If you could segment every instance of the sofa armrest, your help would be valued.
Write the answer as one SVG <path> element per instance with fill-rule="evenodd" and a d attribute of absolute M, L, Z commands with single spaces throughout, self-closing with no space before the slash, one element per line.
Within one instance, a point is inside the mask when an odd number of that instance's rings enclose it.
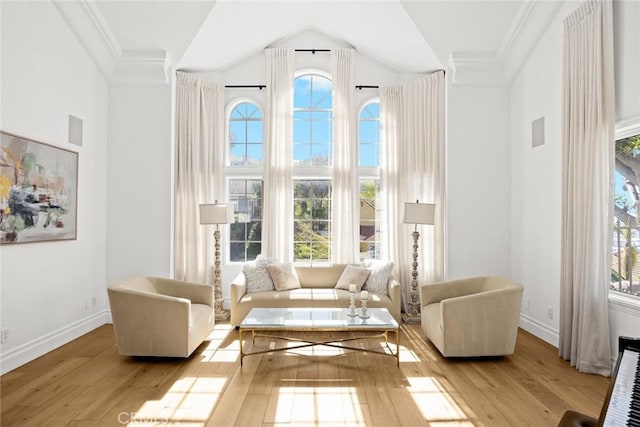
<path fill-rule="evenodd" d="M 480 291 L 485 277 L 472 277 L 474 278 L 469 278 L 447 281 L 445 281 L 422 285 L 420 288 L 421 308 L 431 304 L 438 303 L 446 299 L 453 298 L 476 293 Z"/>
<path fill-rule="evenodd" d="M 232 304 L 238 303 L 242 297 L 246 294 L 247 290 L 246 281 L 246 277 L 244 273 L 240 272 L 232 282 L 230 286 L 231 300 Z"/>
<path fill-rule="evenodd" d="M 395 278 L 391 277 L 388 282 L 388 295 L 392 302 L 391 314 L 400 324 L 401 314 L 402 296 L 401 292 L 401 288 L 399 282 Z"/>
<path fill-rule="evenodd" d="M 193 303 L 204 304 L 214 307 L 214 289 L 212 285 L 158 277 L 150 278 L 156 287 L 157 291 L 162 294 L 190 300 Z"/>

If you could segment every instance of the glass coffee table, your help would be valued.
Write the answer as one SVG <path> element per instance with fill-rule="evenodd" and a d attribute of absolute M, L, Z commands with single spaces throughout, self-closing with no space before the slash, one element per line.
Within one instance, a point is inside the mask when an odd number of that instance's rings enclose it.
<path fill-rule="evenodd" d="M 348 309 L 336 308 L 252 308 L 239 326 L 239 336 L 241 360 L 241 367 L 245 356 L 281 351 L 288 351 L 300 348 L 320 345 L 342 349 L 373 353 L 395 357 L 399 367 L 399 325 L 386 308 L 369 308 L 367 312 L 369 317 L 365 319 L 357 316 L 349 316 Z M 273 339 L 297 342 L 297 345 L 265 350 L 245 352 L 243 345 L 243 334 L 250 332 L 253 344 L 256 337 L 265 337 Z M 325 341 L 315 341 L 286 336 L 290 332 L 326 332 L 328 331 L 357 332 L 361 333 L 343 338 L 333 339 Z M 377 337 L 384 338 L 384 347 L 389 351 L 362 348 L 343 344 L 352 341 Z M 393 352 L 388 340 L 388 333 L 395 333 L 395 352 Z M 376 331 L 379 334 L 364 334 Z M 274 335 L 268 333 L 279 333 Z"/>

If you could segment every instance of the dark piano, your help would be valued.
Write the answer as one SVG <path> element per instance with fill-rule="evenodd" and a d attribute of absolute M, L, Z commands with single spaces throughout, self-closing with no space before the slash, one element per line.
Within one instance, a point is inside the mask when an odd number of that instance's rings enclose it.
<path fill-rule="evenodd" d="M 619 352 L 611 383 L 598 419 L 593 418 L 573 411 L 567 411 L 563 416 L 558 426 L 563 427 L 622 427 L 627 426 L 640 427 L 640 338 L 619 337 Z"/>

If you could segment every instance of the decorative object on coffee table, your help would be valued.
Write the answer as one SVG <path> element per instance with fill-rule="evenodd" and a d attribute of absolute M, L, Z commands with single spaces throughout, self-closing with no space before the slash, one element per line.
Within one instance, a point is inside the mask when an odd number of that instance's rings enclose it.
<path fill-rule="evenodd" d="M 360 296 L 362 306 L 361 309 L 361 314 L 358 316 L 363 319 L 366 319 L 370 317 L 368 313 L 368 291 L 367 291 L 362 290 Z"/>
<path fill-rule="evenodd" d="M 417 229 L 418 224 L 434 225 L 435 204 L 420 203 L 417 199 L 415 203 L 405 203 L 404 216 L 403 223 L 414 224 L 414 231 L 412 232 L 413 242 L 413 251 L 412 274 L 410 298 L 408 305 L 409 312 L 403 314 L 403 320 L 407 323 L 420 323 L 420 309 L 418 285 L 418 240 L 420 235 Z"/>
<path fill-rule="evenodd" d="M 353 283 L 349 285 L 350 301 L 348 316 L 353 317 L 359 316 L 358 315 L 355 309 L 356 309 L 355 302 L 355 294 L 357 289 L 357 285 Z"/>
<path fill-rule="evenodd" d="M 229 312 L 223 308 L 222 287 L 221 281 L 220 258 L 220 235 L 219 224 L 226 224 L 234 222 L 234 212 L 233 205 L 221 204 L 216 200 L 214 204 L 200 204 L 200 225 L 216 224 L 216 228 L 214 233 L 215 243 L 214 297 L 214 307 L 216 320 L 225 320 L 229 318 Z"/>

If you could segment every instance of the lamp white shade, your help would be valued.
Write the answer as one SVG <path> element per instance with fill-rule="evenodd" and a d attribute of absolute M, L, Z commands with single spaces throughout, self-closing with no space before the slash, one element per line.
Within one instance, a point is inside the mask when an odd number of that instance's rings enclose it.
<path fill-rule="evenodd" d="M 200 204 L 200 224 L 225 224 L 234 222 L 234 209 L 233 205 L 219 204 Z"/>
<path fill-rule="evenodd" d="M 405 203 L 404 212 L 404 216 L 403 223 L 416 224 L 434 224 L 435 204 L 421 203 L 417 202 L 415 203 Z"/>

